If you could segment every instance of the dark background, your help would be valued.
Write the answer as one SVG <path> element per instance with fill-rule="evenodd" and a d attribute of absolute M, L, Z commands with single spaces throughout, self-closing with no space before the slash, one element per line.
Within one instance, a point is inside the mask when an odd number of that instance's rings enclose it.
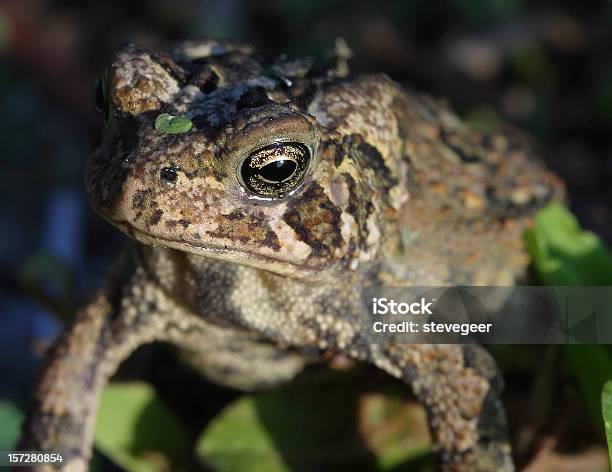
<path fill-rule="evenodd" d="M 337 37 L 343 37 L 356 55 L 351 63 L 354 70 L 384 72 L 403 84 L 447 98 L 464 118 L 485 130 L 501 120 L 511 121 L 532 133 L 541 143 L 548 163 L 567 182 L 570 206 L 583 226 L 594 231 L 609 244 L 612 240 L 612 27 L 612 1 L 437 0 L 421 1 L 302 0 L 249 2 L 237 0 L 202 1 L 186 0 L 93 1 L 2 0 L 0 4 L 0 363 L 0 397 L 21 407 L 25 406 L 37 358 L 86 294 L 97 286 L 111 258 L 121 247 L 122 237 L 89 210 L 82 184 L 83 165 L 99 128 L 90 105 L 90 87 L 116 45 L 127 40 L 157 46 L 176 39 L 203 35 L 244 39 L 267 51 L 295 56 L 310 55 L 322 61 Z M 535 429 L 532 437 L 555 437 L 563 444 L 565 435 L 584 430 L 581 441 L 566 441 L 569 453 L 580 456 L 588 445 L 602 444 L 601 436 L 584 419 L 584 408 L 570 395 L 559 393 L 570 405 L 567 422 L 562 431 L 543 419 L 535 426 L 521 416 L 521 401 L 532 393 L 537 372 L 532 365 L 547 351 L 542 348 L 520 348 L 524 363 L 516 367 L 516 355 L 498 354 L 507 371 L 510 408 L 514 397 L 517 416 L 514 434 L 521 435 L 521 427 Z M 562 376 L 555 381 L 565 391 L 572 388 Z M 524 448 L 524 462 L 534 455 L 533 447 Z"/>

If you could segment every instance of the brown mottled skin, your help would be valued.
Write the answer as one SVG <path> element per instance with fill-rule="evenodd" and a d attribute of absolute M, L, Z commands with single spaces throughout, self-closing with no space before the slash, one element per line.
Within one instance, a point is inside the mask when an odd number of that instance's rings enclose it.
<path fill-rule="evenodd" d="M 480 346 L 401 344 L 389 337 L 375 344 L 359 329 L 361 287 L 374 283 L 426 285 L 463 284 L 510 284 L 523 274 L 527 263 L 520 236 L 536 209 L 562 193 L 560 183 L 538 163 L 525 139 L 513 129 L 503 129 L 485 136 L 469 128 L 440 102 L 405 90 L 384 75 L 345 76 L 346 66 L 340 56 L 335 67 L 317 71 L 306 61 L 286 62 L 283 58 L 267 59 L 245 44 L 201 40 L 181 43 L 168 54 L 127 45 L 118 51 L 101 84 L 101 107 L 105 117 L 103 140 L 88 162 L 87 184 L 92 204 L 100 215 L 138 242 L 126 251 L 103 290 L 82 310 L 55 347 L 36 389 L 34 406 L 26 422 L 20 448 L 64 452 L 66 470 L 85 470 L 91 454 L 93 424 L 100 392 L 120 363 L 144 342 L 167 341 L 188 352 L 208 378 L 241 389 L 256 389 L 291 379 L 309 361 L 331 351 L 374 364 L 410 386 L 426 410 L 441 471 L 513 471 L 503 410 L 499 398 L 501 380 L 491 357 Z M 308 149 L 309 159 L 285 190 L 265 198 L 251 193 L 241 172 L 246 157 L 274 143 L 302 145 L 287 149 L 287 155 Z M 163 113 L 190 118 L 194 126 L 188 131 L 173 135 L 155 128 L 156 118 Z M 260 158 L 284 153 L 274 150 Z"/>

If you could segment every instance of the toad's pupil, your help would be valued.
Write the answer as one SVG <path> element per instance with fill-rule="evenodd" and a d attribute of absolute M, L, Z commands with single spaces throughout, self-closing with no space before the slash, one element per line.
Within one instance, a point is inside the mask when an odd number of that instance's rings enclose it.
<path fill-rule="evenodd" d="M 293 175 L 297 166 L 295 162 L 291 160 L 279 160 L 268 164 L 261 168 L 259 171 L 260 176 L 269 181 L 274 182 L 282 182 Z"/>
<path fill-rule="evenodd" d="M 260 197 L 272 199 L 282 198 L 298 187 L 305 177 L 310 158 L 310 151 L 304 144 L 297 142 L 282 142 L 272 144 L 254 151 L 240 163 L 237 169 L 239 182 L 250 194 Z"/>

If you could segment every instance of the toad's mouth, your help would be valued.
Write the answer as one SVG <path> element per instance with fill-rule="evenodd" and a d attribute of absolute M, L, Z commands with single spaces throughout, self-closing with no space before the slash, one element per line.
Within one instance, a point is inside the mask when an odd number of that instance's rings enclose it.
<path fill-rule="evenodd" d="M 229 263 L 251 267 L 294 278 L 305 279 L 312 278 L 315 274 L 319 274 L 322 268 L 311 264 L 306 264 L 307 258 L 301 261 L 291 260 L 280 257 L 275 257 L 241 248 L 237 249 L 227 245 L 213 244 L 199 245 L 195 243 L 166 238 L 142 230 L 129 222 L 109 219 L 109 222 L 127 236 L 146 245 L 164 247 L 195 255 L 224 261 Z"/>

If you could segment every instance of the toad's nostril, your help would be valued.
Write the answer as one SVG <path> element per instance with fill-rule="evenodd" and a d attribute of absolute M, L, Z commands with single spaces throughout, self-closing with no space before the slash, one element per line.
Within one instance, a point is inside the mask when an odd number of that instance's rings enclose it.
<path fill-rule="evenodd" d="M 168 166 L 163 168 L 160 170 L 160 178 L 167 183 L 173 183 L 177 180 L 178 176 L 178 170 L 176 167 L 172 166 Z"/>

